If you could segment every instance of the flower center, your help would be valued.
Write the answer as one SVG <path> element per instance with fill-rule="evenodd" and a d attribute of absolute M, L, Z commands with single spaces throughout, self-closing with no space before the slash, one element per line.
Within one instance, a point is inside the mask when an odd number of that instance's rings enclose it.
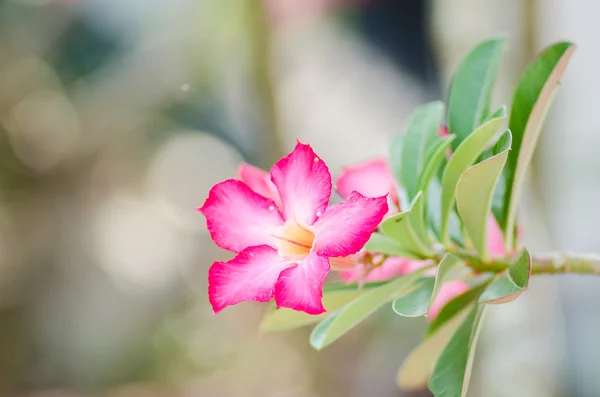
<path fill-rule="evenodd" d="M 279 233 L 277 246 L 281 256 L 290 257 L 305 256 L 309 254 L 311 250 L 315 237 L 314 232 L 312 228 L 298 224 L 295 220 L 289 220 L 280 228 Z"/>

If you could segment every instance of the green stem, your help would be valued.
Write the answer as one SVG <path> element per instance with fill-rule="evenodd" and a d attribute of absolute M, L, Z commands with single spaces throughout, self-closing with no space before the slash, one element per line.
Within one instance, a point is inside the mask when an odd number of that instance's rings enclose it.
<path fill-rule="evenodd" d="M 600 254 L 560 252 L 537 255 L 532 256 L 532 274 L 593 274 L 600 275 Z"/>
<path fill-rule="evenodd" d="M 591 274 L 600 275 L 600 254 L 586 253 L 560 252 L 547 253 L 532 255 L 532 275 L 549 274 Z M 466 250 L 453 250 L 452 253 L 464 260 L 469 267 L 478 272 L 486 273 L 499 273 L 507 269 L 510 262 L 510 258 L 495 258 L 488 262 L 482 261 L 476 253 Z M 438 254 L 435 259 L 439 262 L 443 255 Z"/>

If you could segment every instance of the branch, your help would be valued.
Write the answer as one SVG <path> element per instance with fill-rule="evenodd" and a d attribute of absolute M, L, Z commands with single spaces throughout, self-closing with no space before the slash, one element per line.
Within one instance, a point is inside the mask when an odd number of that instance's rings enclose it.
<path fill-rule="evenodd" d="M 556 252 L 532 256 L 532 274 L 593 274 L 600 275 L 600 254 L 586 254 L 566 252 Z"/>

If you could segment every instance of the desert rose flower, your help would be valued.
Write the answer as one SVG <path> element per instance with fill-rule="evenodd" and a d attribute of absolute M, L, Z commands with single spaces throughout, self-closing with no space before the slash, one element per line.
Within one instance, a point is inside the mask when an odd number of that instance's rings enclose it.
<path fill-rule="evenodd" d="M 235 258 L 227 262 L 214 262 L 209 271 L 209 299 L 216 314 L 228 306 L 244 301 L 266 302 L 274 298 L 278 308 L 285 307 L 311 314 L 319 314 L 325 311 L 321 301 L 323 284 L 330 270 L 330 258 L 345 257 L 359 252 L 388 211 L 386 195 L 368 198 L 357 192 L 350 193 L 345 201 L 332 206 L 328 205 L 332 189 L 331 176 L 327 166 L 314 152 L 310 146 L 298 142 L 294 150 L 272 167 L 269 178 L 264 178 L 257 168 L 241 167 L 242 181 L 232 179 L 219 183 L 212 188 L 206 201 L 199 210 L 206 218 L 207 226 L 212 238 L 219 247 L 238 254 Z"/>

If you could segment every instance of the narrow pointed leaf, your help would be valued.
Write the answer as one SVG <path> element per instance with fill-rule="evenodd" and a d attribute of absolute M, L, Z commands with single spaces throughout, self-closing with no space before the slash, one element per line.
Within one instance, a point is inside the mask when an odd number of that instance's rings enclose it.
<path fill-rule="evenodd" d="M 424 277 L 417 282 L 414 290 L 397 298 L 393 301 L 392 308 L 396 314 L 406 317 L 417 317 L 425 315 L 427 313 L 432 294 L 434 289 L 435 281 L 433 277 Z"/>
<path fill-rule="evenodd" d="M 429 382 L 429 388 L 435 397 L 462 397 L 466 396 L 470 379 L 476 345 L 482 321 L 481 320 L 485 306 L 475 305 L 471 310 L 467 316 L 442 352 L 435 366 L 433 373 Z"/>
<path fill-rule="evenodd" d="M 441 239 L 444 244 L 449 244 L 449 231 L 448 227 L 450 216 L 454 207 L 457 184 L 461 176 L 473 163 L 477 159 L 504 121 L 504 118 L 495 118 L 485 123 L 465 139 L 461 145 L 456 150 L 446 166 L 442 179 L 441 220 Z"/>
<path fill-rule="evenodd" d="M 528 284 L 531 273 L 531 257 L 527 250 L 523 250 L 520 256 L 511 264 L 507 270 L 501 274 L 492 282 L 479 299 L 479 303 L 494 304 L 501 304 L 511 302 L 518 298 L 523 291 L 527 289 Z"/>
<path fill-rule="evenodd" d="M 431 146 L 436 142 L 441 124 L 444 116 L 444 104 L 438 100 L 424 105 L 418 108 L 411 117 L 405 132 L 401 139 L 401 143 L 395 143 L 391 146 L 394 150 L 391 156 L 391 164 L 397 179 L 405 191 L 409 200 L 411 200 L 416 196 L 417 192 L 418 179 L 421 172 L 426 163 L 426 156 Z"/>
<path fill-rule="evenodd" d="M 380 233 L 373 233 L 368 242 L 364 245 L 364 250 L 389 255 L 415 259 L 424 259 L 424 256 L 408 250 L 395 240 L 390 237 Z"/>
<path fill-rule="evenodd" d="M 458 210 L 469 237 L 478 253 L 484 261 L 488 259 L 487 227 L 492 206 L 492 202 L 495 188 L 507 158 L 511 143 L 511 135 L 508 129 L 499 140 L 501 151 L 497 154 L 467 169 L 460 178 L 456 190 L 456 197 Z"/>
<path fill-rule="evenodd" d="M 453 143 L 454 150 L 477 128 L 478 128 L 488 115 L 492 92 L 501 58 L 506 41 L 504 37 L 484 41 L 474 48 L 465 58 L 459 67 L 451 83 L 448 101 L 448 127 L 451 134 L 457 135 L 457 139 Z"/>
<path fill-rule="evenodd" d="M 403 389 L 410 390 L 418 390 L 426 387 L 429 380 L 440 355 L 443 350 L 457 330 L 463 320 L 467 311 L 464 309 L 461 313 L 455 316 L 447 322 L 434 334 L 428 337 L 410 353 L 403 363 L 398 372 L 396 379 L 398 386 Z"/>
<path fill-rule="evenodd" d="M 508 157 L 507 165 L 505 197 L 501 227 L 504 231 L 507 248 L 511 250 L 513 248 L 515 221 L 519 198 L 526 171 L 533 155 L 545 117 L 548 111 L 557 88 L 576 47 L 573 43 L 562 42 L 553 45 L 544 50 L 533 63 L 529 66 L 514 95 L 510 116 L 509 127 L 513 135 L 513 149 Z"/>
<path fill-rule="evenodd" d="M 375 288 L 366 292 L 346 305 L 316 326 L 310 336 L 310 343 L 315 349 L 320 350 L 326 347 L 338 339 L 381 307 L 395 298 L 410 290 L 413 285 L 429 267 L 424 267 L 406 276 L 394 280 L 377 288 Z"/>

